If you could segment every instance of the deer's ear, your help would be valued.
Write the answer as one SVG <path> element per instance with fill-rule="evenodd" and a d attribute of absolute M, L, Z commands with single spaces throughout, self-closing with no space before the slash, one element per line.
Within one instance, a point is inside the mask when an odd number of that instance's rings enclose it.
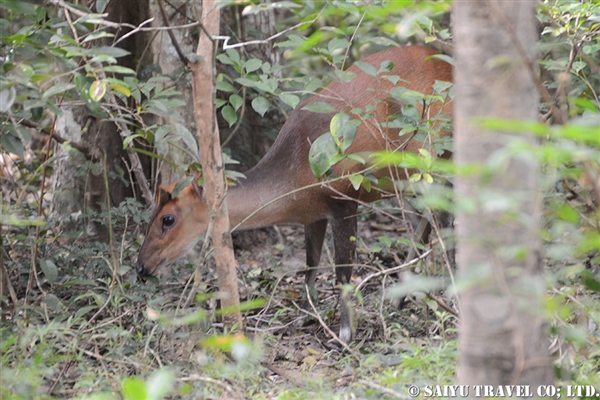
<path fill-rule="evenodd" d="M 163 206 L 167 203 L 172 200 L 171 192 L 168 191 L 162 188 L 160 188 L 158 194 L 157 193 L 158 203 L 162 206 Z"/>
<path fill-rule="evenodd" d="M 193 179 L 191 184 L 192 192 L 193 193 L 199 198 L 203 201 L 205 201 L 204 197 L 203 188 L 198 185 L 197 179 Z"/>

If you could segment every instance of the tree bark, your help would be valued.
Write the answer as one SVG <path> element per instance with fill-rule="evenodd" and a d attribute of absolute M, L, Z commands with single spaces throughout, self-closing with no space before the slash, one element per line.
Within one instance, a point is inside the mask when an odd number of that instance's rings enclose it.
<path fill-rule="evenodd" d="M 158 31 L 151 44 L 154 56 L 154 64 L 159 66 L 162 76 L 176 77 L 184 67 L 184 63 L 178 54 L 171 38 L 167 31 Z M 194 19 L 193 12 L 195 6 L 194 2 L 170 1 L 163 1 L 163 7 L 167 16 L 166 22 L 160 11 L 159 2 L 150 2 L 151 11 L 154 18 L 153 26 L 175 26 L 187 24 Z M 171 87 L 174 83 L 175 89 L 182 94 L 178 97 L 187 104 L 176 109 L 184 120 L 184 125 L 191 130 L 195 126 L 194 113 L 193 94 L 188 79 L 180 78 L 166 84 Z M 194 53 L 197 39 L 194 35 L 192 29 L 175 29 L 171 32 L 183 54 L 188 55 Z M 165 163 L 159 163 L 160 180 L 164 183 L 177 182 L 185 171 L 185 167 L 175 170 Z M 188 165 L 195 160 L 190 159 L 189 155 L 174 146 L 169 146 L 168 155 L 169 159 L 178 165 Z M 158 118 L 160 123 L 172 123 L 173 121 L 168 119 Z"/>
<path fill-rule="evenodd" d="M 539 386 L 553 384 L 554 372 L 548 350 L 548 331 L 543 309 L 544 282 L 540 260 L 541 244 L 538 234 L 540 220 L 539 165 L 532 157 L 521 155 L 496 165 L 492 176 L 457 177 L 456 182 L 457 199 L 468 199 L 477 205 L 470 211 L 457 213 L 457 262 L 461 279 L 469 285 L 460 297 L 461 317 L 460 326 L 459 378 L 462 385 L 505 385 L 528 384 L 534 396 Z M 472 2 L 455 2 L 453 19 L 456 57 L 455 158 L 457 165 L 484 164 L 500 154 L 514 141 L 522 141 L 535 146 L 538 140 L 532 135 L 520 135 L 484 129 L 475 118 L 492 117 L 525 121 L 537 121 L 539 96 L 534 82 L 536 37 L 534 1 L 502 2 L 495 0 L 480 0 Z"/>
<path fill-rule="evenodd" d="M 193 79 L 194 105 L 201 162 L 203 167 L 204 189 L 207 204 L 211 211 L 211 218 L 213 223 L 212 238 L 220 291 L 225 293 L 227 297 L 220 301 L 223 308 L 239 306 L 239 296 L 236 271 L 237 265 L 233 250 L 227 206 L 225 201 L 226 185 L 215 106 L 216 93 L 215 76 L 215 55 L 217 44 L 209 35 L 216 37 L 219 33 L 220 16 L 214 0 L 203 0 L 202 5 L 202 20 L 205 31 L 201 33 L 196 54 L 202 58 L 198 61 L 190 63 Z M 242 323 L 241 312 L 237 312 L 224 316 L 225 325 L 231 327 L 236 324 L 242 329 Z"/>
<path fill-rule="evenodd" d="M 143 172 L 149 171 L 149 161 L 143 157 L 140 164 L 140 156 L 130 150 L 123 150 L 123 142 L 119 132 L 123 129 L 103 118 L 91 118 L 89 110 L 83 106 L 78 107 L 62 107 L 63 113 L 57 117 L 56 131 L 63 138 L 92 150 L 95 156 L 93 160 L 88 160 L 76 150 L 67 150 L 62 146 L 57 146 L 56 153 L 58 157 L 53 184 L 53 196 L 52 212 L 60 215 L 61 229 L 69 231 L 83 228 L 77 225 L 78 220 L 70 218 L 89 208 L 98 211 L 108 204 L 106 199 L 110 197 L 112 206 L 117 206 L 124 200 L 134 194 L 133 185 L 139 186 L 135 193 L 146 193 L 145 200 L 151 204 L 154 196 L 147 197 L 149 190 L 140 190 L 147 186 Z M 108 20 L 136 25 L 149 18 L 148 0 L 109 1 L 105 11 Z M 127 50 L 132 54 L 119 59 L 119 64 L 133 69 L 140 65 L 147 64 L 151 58 L 150 52 L 144 52 L 150 36 L 148 33 L 139 32 L 120 43 L 119 47 Z M 100 155 L 106 155 L 108 169 L 110 196 L 106 194 L 103 170 L 104 162 Z M 104 224 L 97 223 L 90 226 L 101 239 L 108 238 Z M 109 47 L 112 43 L 112 39 L 104 39 L 103 44 Z M 111 31 L 118 37 L 127 32 Z M 84 165 L 88 170 L 84 174 Z"/>

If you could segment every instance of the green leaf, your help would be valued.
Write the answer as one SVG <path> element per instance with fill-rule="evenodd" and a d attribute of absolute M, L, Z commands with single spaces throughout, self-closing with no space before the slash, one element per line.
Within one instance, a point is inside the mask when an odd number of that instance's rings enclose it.
<path fill-rule="evenodd" d="M 129 97 L 131 96 L 131 92 L 129 88 L 123 85 L 112 83 L 110 83 L 110 87 L 116 92 L 120 93 L 127 97 Z"/>
<path fill-rule="evenodd" d="M 236 65 L 230 57 L 225 54 L 220 54 L 216 56 L 217 60 L 218 60 L 223 64 L 228 65 L 232 65 L 232 66 Z"/>
<path fill-rule="evenodd" d="M 264 118 L 264 114 L 269 110 L 270 105 L 269 101 L 265 98 L 261 96 L 259 96 L 254 99 L 253 99 L 251 104 L 254 110 L 259 113 Z"/>
<path fill-rule="evenodd" d="M 40 219 L 34 219 L 30 218 L 26 219 L 22 219 L 18 217 L 12 215 L 8 215 L 0 213 L 0 224 L 20 227 L 25 226 L 45 226 L 46 222 Z"/>
<path fill-rule="evenodd" d="M 7 87 L 0 91 L 0 112 L 7 112 L 12 106 L 16 98 L 16 90 L 12 85 L 11 87 Z"/>
<path fill-rule="evenodd" d="M 366 160 L 364 158 L 357 154 L 347 154 L 346 157 L 362 165 L 364 165 L 366 164 Z"/>
<path fill-rule="evenodd" d="M 305 88 L 303 89 L 307 92 L 314 92 L 322 88 L 323 84 L 323 83 L 320 79 L 308 77 L 309 81 L 307 82 Z"/>
<path fill-rule="evenodd" d="M 257 88 L 266 92 L 274 94 L 277 88 L 277 83 L 278 82 L 273 79 L 267 79 L 267 80 L 260 82 L 256 82 L 255 85 Z"/>
<path fill-rule="evenodd" d="M 121 48 L 116 47 L 104 46 L 98 47 L 92 47 L 89 49 L 85 49 L 84 52 L 86 55 L 93 56 L 106 56 L 116 58 L 124 57 L 130 54 L 130 52 Z"/>
<path fill-rule="evenodd" d="M 389 75 L 385 76 L 385 80 L 386 79 L 392 83 L 394 85 L 395 85 L 399 82 L 401 78 L 397 75 Z"/>
<path fill-rule="evenodd" d="M 94 306 L 83 306 L 85 307 L 78 308 L 74 318 L 75 320 L 83 316 L 89 312 L 97 308 Z"/>
<path fill-rule="evenodd" d="M 147 400 L 148 396 L 146 386 L 143 381 L 137 378 L 133 377 L 127 377 L 123 379 L 121 384 L 122 388 L 121 390 L 124 398 L 128 400 Z"/>
<path fill-rule="evenodd" d="M 294 51 L 294 53 L 299 54 L 303 53 L 311 49 L 316 46 L 324 40 L 324 33 L 318 30 L 313 33 L 305 40 L 298 45 Z"/>
<path fill-rule="evenodd" d="M 569 204 L 562 204 L 557 210 L 557 215 L 559 219 L 569 222 L 573 224 L 579 224 L 579 212 L 573 207 Z"/>
<path fill-rule="evenodd" d="M 318 113 L 325 113 L 325 114 L 337 112 L 336 108 L 330 104 L 326 102 L 321 101 L 319 102 L 313 102 L 306 105 L 301 110 L 305 110 Z"/>
<path fill-rule="evenodd" d="M 349 45 L 349 43 L 347 39 L 343 38 L 337 38 L 339 39 L 334 39 L 328 42 L 328 49 L 330 54 L 336 50 L 342 49 L 346 49 Z"/>
<path fill-rule="evenodd" d="M 389 237 L 385 236 L 381 236 L 377 238 L 385 247 L 390 248 L 392 245 L 392 241 Z"/>
<path fill-rule="evenodd" d="M 243 105 L 244 101 L 242 97 L 236 94 L 234 94 L 229 97 L 229 101 L 230 103 L 236 111 Z"/>
<path fill-rule="evenodd" d="M 279 95 L 280 100 L 281 100 L 288 105 L 294 109 L 295 109 L 299 102 L 300 101 L 298 96 L 291 94 L 283 93 Z"/>
<path fill-rule="evenodd" d="M 594 276 L 591 271 L 585 270 L 581 272 L 585 286 L 589 289 L 598 292 L 600 292 L 600 281 L 596 280 Z"/>
<path fill-rule="evenodd" d="M 61 302 L 59 298 L 55 295 L 51 293 L 47 293 L 44 297 L 43 301 L 47 307 L 53 310 L 60 310 L 61 306 Z"/>
<path fill-rule="evenodd" d="M 36 8 L 27 2 L 20 0 L 4 0 L 2 6 L 13 12 L 30 16 L 36 16 Z"/>
<path fill-rule="evenodd" d="M 377 71 L 375 67 L 370 64 L 363 62 L 359 61 L 354 64 L 364 72 L 372 76 L 377 76 Z"/>
<path fill-rule="evenodd" d="M 217 81 L 216 86 L 217 90 L 225 92 L 234 92 L 235 90 L 235 88 L 229 82 L 222 80 L 221 81 Z"/>
<path fill-rule="evenodd" d="M 309 153 L 309 162 L 314 175 L 319 179 L 327 173 L 327 172 L 336 161 L 336 159 L 339 154 L 339 149 L 333 137 L 329 131 L 324 134 L 319 136 L 311 146 Z"/>
<path fill-rule="evenodd" d="M 447 55 L 441 54 L 435 54 L 437 55 L 428 56 L 425 60 L 432 58 L 444 61 L 453 66 L 455 66 L 455 62 L 453 58 Z"/>
<path fill-rule="evenodd" d="M 110 0 L 96 0 L 96 5 L 95 3 L 96 9 L 96 10 L 98 13 L 102 13 L 104 12 L 107 5 Z"/>
<path fill-rule="evenodd" d="M 356 75 L 356 73 L 349 71 L 335 70 L 334 72 L 336 76 L 339 80 L 343 82 L 348 83 L 355 79 Z"/>
<path fill-rule="evenodd" d="M 207 319 L 208 315 L 206 311 L 202 309 L 194 312 L 190 314 L 184 315 L 184 316 L 173 319 L 170 323 L 175 326 L 183 326 L 196 324 L 201 321 L 205 321 Z"/>
<path fill-rule="evenodd" d="M 409 179 L 410 182 L 418 182 L 420 181 L 422 177 L 421 173 L 415 173 L 411 175 Z"/>
<path fill-rule="evenodd" d="M 43 99 L 47 99 L 52 96 L 66 92 L 71 89 L 75 87 L 75 85 L 74 84 L 66 83 L 62 83 L 55 85 L 50 88 L 43 93 L 42 98 Z"/>
<path fill-rule="evenodd" d="M 263 307 L 267 303 L 266 299 L 262 298 L 258 298 L 250 301 L 243 302 L 236 306 L 232 306 L 221 308 L 215 311 L 215 316 L 228 315 L 233 314 L 240 311 L 243 312 L 254 309 Z"/>
<path fill-rule="evenodd" d="M 173 198 L 177 197 L 181 192 L 184 189 L 189 186 L 192 182 L 194 178 L 195 177 L 189 176 L 182 178 L 178 180 L 172 190 L 171 194 Z"/>
<path fill-rule="evenodd" d="M 352 185 L 354 189 L 358 191 L 360 188 L 363 181 L 364 180 L 365 180 L 364 176 L 361 174 L 358 174 L 354 175 L 350 175 L 348 178 Z"/>
<path fill-rule="evenodd" d="M 90 97 L 93 101 L 98 102 L 103 98 L 106 93 L 108 85 L 106 81 L 104 80 L 95 80 L 90 87 L 89 91 L 89 95 Z"/>
<path fill-rule="evenodd" d="M 18 155 L 22 160 L 24 157 L 24 148 L 22 143 L 19 138 L 16 137 L 9 133 L 5 133 L 0 135 L 0 146 L 7 152 L 12 153 Z"/>
<path fill-rule="evenodd" d="M 174 374 L 172 370 L 168 369 L 162 369 L 153 373 L 147 380 L 146 386 L 147 390 L 147 400 L 158 400 L 164 398 L 170 392 L 172 385 L 174 381 Z"/>
<path fill-rule="evenodd" d="M 240 66 L 241 64 L 240 56 L 238 52 L 234 49 L 227 49 L 226 52 L 230 59 L 236 64 L 233 65 L 236 65 Z"/>
<path fill-rule="evenodd" d="M 244 68 L 248 74 L 249 73 L 258 70 L 262 65 L 263 64 L 261 60 L 257 59 L 250 59 L 244 64 Z"/>
<path fill-rule="evenodd" d="M 345 152 L 353 142 L 357 132 L 358 125 L 360 125 L 360 120 L 352 119 L 347 113 L 338 113 L 331 119 L 330 126 L 330 130 L 341 152 Z"/>
<path fill-rule="evenodd" d="M 250 87 L 255 87 L 258 81 L 246 78 L 236 78 L 235 81 L 241 85 L 243 86 Z"/>
<path fill-rule="evenodd" d="M 396 86 L 390 89 L 390 94 L 393 98 L 409 105 L 414 105 L 421 99 L 425 96 L 424 94 L 411 90 L 401 86 Z"/>
<path fill-rule="evenodd" d="M 114 34 L 103 31 L 98 31 L 90 34 L 84 39 L 82 43 L 84 43 L 102 38 L 109 37 L 114 37 Z"/>
<path fill-rule="evenodd" d="M 100 69 L 100 71 L 117 73 L 125 75 L 136 75 L 136 72 L 132 69 L 125 67 L 117 65 L 109 65 L 111 66 L 106 66 Z"/>
<path fill-rule="evenodd" d="M 389 60 L 386 60 L 382 62 L 381 61 L 379 71 L 376 73 L 379 74 L 389 72 L 394 68 L 394 63 Z"/>
<path fill-rule="evenodd" d="M 35 73 L 34 69 L 29 65 L 23 63 L 19 63 L 15 68 L 16 73 L 17 72 L 24 77 L 27 78 L 31 79 Z"/>
<path fill-rule="evenodd" d="M 216 109 L 218 109 L 222 107 L 223 105 L 227 104 L 227 102 L 226 100 L 217 98 L 215 104 Z"/>
<path fill-rule="evenodd" d="M 40 266 L 48 282 L 51 284 L 55 283 L 58 275 L 58 271 L 57 267 L 53 261 L 41 259 L 40 262 Z"/>
<path fill-rule="evenodd" d="M 233 126 L 237 120 L 237 115 L 235 111 L 230 105 L 227 105 L 222 108 L 221 113 L 223 117 L 228 123 L 229 127 Z"/>
<path fill-rule="evenodd" d="M 188 129 L 182 124 L 177 123 L 174 124 L 176 132 L 189 149 L 193 154 L 198 154 L 198 146 L 196 141 L 194 137 Z"/>

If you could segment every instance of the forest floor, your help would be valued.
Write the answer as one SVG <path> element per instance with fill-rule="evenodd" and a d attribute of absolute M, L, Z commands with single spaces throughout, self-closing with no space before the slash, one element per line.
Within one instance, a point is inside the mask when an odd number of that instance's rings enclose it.
<path fill-rule="evenodd" d="M 3 313 L 1 329 L 3 394 L 18 393 L 23 398 L 87 398 L 93 394 L 109 394 L 97 399 L 122 398 L 132 399 L 155 398 L 131 395 L 133 389 L 156 391 L 156 373 L 171 370 L 169 398 L 384 398 L 403 397 L 407 387 L 414 382 L 452 383 L 456 361 L 456 317 L 442 309 L 453 306 L 451 298 L 413 293 L 401 309 L 387 298 L 397 281 L 397 275 L 381 272 L 405 262 L 396 242 L 406 231 L 403 223 L 381 214 L 366 214 L 359 217 L 356 263 L 352 277 L 352 289 L 362 285 L 359 292 L 349 291 L 356 327 L 354 341 L 344 350 L 333 337 L 339 329 L 339 288 L 335 280 L 331 234 L 326 237 L 316 286 L 319 300 L 312 312 L 319 317 L 310 319 L 299 329 L 291 329 L 298 316 L 303 291 L 305 260 L 303 227 L 285 226 L 241 232 L 234 235 L 241 300 L 245 302 L 263 298 L 264 304 L 243 314 L 248 355 L 236 360 L 235 352 L 213 345 L 226 336 L 219 318 L 214 316 L 219 306 L 215 297 L 218 290 L 214 261 L 204 263 L 196 297 L 190 296 L 193 256 L 161 270 L 154 279 L 140 280 L 132 269 L 139 249 L 139 229 L 127 229 L 125 237 L 117 234 L 115 243 L 122 243 L 111 253 L 121 261 L 112 265 L 108 245 L 80 236 L 71 241 L 59 236 L 40 248 L 38 277 L 30 294 L 25 293 L 31 262 L 30 246 L 17 228 L 7 232 L 5 245 L 8 256 L 5 262 L 15 292 Z M 439 252 L 434 252 L 413 268 L 414 276 L 437 276 L 446 274 Z M 131 215 L 130 211 L 124 208 L 115 215 Z M 115 264 L 119 277 L 113 281 L 114 271 Z"/>
<path fill-rule="evenodd" d="M 303 228 L 298 226 L 285 226 L 242 232 L 234 235 L 234 246 L 239 263 L 240 291 L 242 302 L 261 297 L 267 300 L 267 305 L 244 315 L 247 335 L 261 349 L 260 364 L 264 371 L 263 377 L 274 386 L 267 392 L 278 393 L 280 387 L 310 387 L 318 383 L 318 387 L 344 391 L 358 380 L 364 385 L 386 392 L 384 388 L 365 379 L 357 369 L 368 358 L 373 365 L 392 369 L 397 368 L 405 361 L 403 353 L 415 355 L 414 349 L 425 346 L 445 336 L 449 340 L 456 339 L 455 330 L 457 320 L 451 316 L 442 323 L 433 311 L 452 302 L 438 298 L 432 303 L 419 296 L 410 295 L 402 308 L 389 298 L 390 288 L 397 284 L 397 274 L 372 274 L 403 264 L 402 254 L 382 249 L 381 236 L 397 238 L 407 231 L 403 223 L 381 214 L 371 214 L 360 219 L 358 228 L 357 259 L 351 281 L 353 288 L 368 278 L 368 283 L 361 287 L 360 296 L 352 296 L 356 329 L 353 343 L 345 351 L 331 333 L 337 334 L 339 326 L 339 291 L 333 267 L 321 267 L 316 285 L 320 300 L 312 311 L 319 314 L 319 320 L 310 317 L 302 328 L 293 329 L 294 322 L 301 313 L 299 309 L 304 283 L 305 254 Z M 333 248 L 330 231 L 327 234 L 320 265 L 333 265 Z M 418 265 L 414 272 L 439 268 L 442 262 L 438 254 L 434 253 Z M 204 284 L 216 291 L 216 274 L 212 266 Z M 454 368 L 450 359 L 439 371 Z M 174 289 L 181 288 L 182 281 L 179 285 L 167 285 Z M 176 289 L 172 296 L 180 295 Z"/>

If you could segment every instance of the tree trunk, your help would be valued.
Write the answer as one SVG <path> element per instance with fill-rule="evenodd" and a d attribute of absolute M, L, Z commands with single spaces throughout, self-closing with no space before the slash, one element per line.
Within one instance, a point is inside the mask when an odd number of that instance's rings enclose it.
<path fill-rule="evenodd" d="M 74 225 L 75 220 L 68 217 L 89 208 L 98 211 L 108 204 L 103 173 L 105 154 L 109 183 L 111 206 L 116 206 L 134 193 L 132 187 L 139 184 L 131 170 L 129 157 L 123 146 L 120 130 L 115 124 L 102 118 L 91 118 L 86 106 L 76 107 L 63 108 L 63 113 L 57 117 L 56 129 L 61 137 L 93 149 L 96 155 L 103 155 L 93 160 L 86 160 L 82 154 L 74 150 L 67 150 L 62 146 L 58 146 L 56 152 L 58 157 L 54 182 L 52 211 L 60 216 L 62 230 L 82 229 Z M 108 20 L 138 25 L 149 18 L 148 0 L 109 1 L 105 11 Z M 133 69 L 143 70 L 138 66 L 147 64 L 152 60 L 150 52 L 145 52 L 150 34 L 139 32 L 122 42 L 119 46 L 132 54 L 119 59 L 119 64 Z M 106 228 L 101 224 L 97 224 L 93 227 L 102 239 L 106 236 Z M 147 159 L 144 165 L 139 167 L 149 170 L 149 163 Z M 105 39 L 104 45 L 110 46 L 113 39 Z M 126 33 L 121 31 L 117 32 L 113 30 L 117 38 Z M 139 195 L 142 190 L 135 190 Z"/>
<path fill-rule="evenodd" d="M 548 332 L 542 303 L 545 288 L 540 259 L 541 244 L 538 234 L 540 221 L 539 164 L 531 157 L 522 155 L 495 165 L 493 176 L 458 177 L 456 181 L 456 195 L 458 199 L 474 201 L 476 205 L 470 212 L 462 211 L 457 214 L 457 260 L 460 278 L 470 286 L 460 296 L 461 319 L 460 328 L 459 378 L 464 385 L 530 385 L 534 396 L 539 386 L 552 384 L 554 377 L 552 362 L 548 350 Z M 457 165 L 484 164 L 517 140 L 534 146 L 538 140 L 532 135 L 523 136 L 483 128 L 475 118 L 492 117 L 525 121 L 536 121 L 538 113 L 538 92 L 534 82 L 536 37 L 535 26 L 535 1 L 503 2 L 482 0 L 473 2 L 455 2 L 453 19 L 456 57 L 455 158 Z"/>
<path fill-rule="evenodd" d="M 207 34 L 217 36 L 219 32 L 220 15 L 214 0 L 203 0 L 202 5 L 202 21 L 206 31 L 201 34 L 197 50 L 200 60 L 190 63 L 193 79 L 194 104 L 201 162 L 203 167 L 204 187 L 204 192 L 208 206 L 211 210 L 212 228 L 212 240 L 217 271 L 219 288 L 227 297 L 221 300 L 222 308 L 239 307 L 239 296 L 236 271 L 237 265 L 233 250 L 227 206 L 225 201 L 226 185 L 215 106 L 216 95 L 215 74 L 215 55 L 217 44 Z M 237 312 L 224 316 L 225 326 L 231 327 L 236 324 L 242 329 L 242 323 L 241 312 Z"/>
<path fill-rule="evenodd" d="M 158 31 L 151 44 L 154 56 L 154 64 L 158 66 L 162 75 L 177 78 L 167 84 L 169 86 L 175 85 L 175 89 L 181 93 L 180 99 L 187 104 L 177 108 L 177 112 L 183 117 L 185 126 L 191 130 L 195 126 L 193 96 L 192 89 L 186 76 L 181 76 L 182 71 L 185 70 L 185 66 L 178 53 L 167 31 Z M 163 5 L 168 21 L 164 20 L 158 2 L 151 2 L 151 11 L 154 18 L 153 26 L 157 27 L 186 25 L 195 19 L 193 11 L 194 3 L 178 1 L 163 1 Z M 193 33 L 195 29 L 175 29 L 171 32 L 184 55 L 193 54 L 197 38 Z M 165 183 L 176 182 L 185 171 L 185 167 L 176 171 L 167 164 L 159 163 L 160 182 Z M 169 160 L 180 166 L 189 165 L 193 160 L 184 152 L 174 146 L 169 146 L 168 155 Z M 174 121 L 163 120 L 158 122 L 170 123 Z"/>

